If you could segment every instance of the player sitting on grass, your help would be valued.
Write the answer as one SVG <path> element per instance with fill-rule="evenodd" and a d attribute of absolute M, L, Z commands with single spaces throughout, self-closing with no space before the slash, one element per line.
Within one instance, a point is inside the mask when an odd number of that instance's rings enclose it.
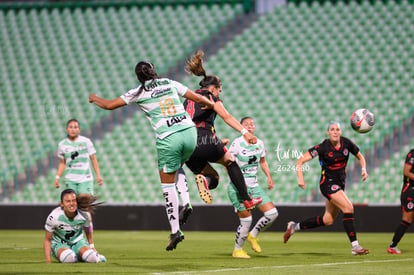
<path fill-rule="evenodd" d="M 92 233 L 92 228 L 90 227 L 91 217 L 90 213 L 94 210 L 96 198 L 91 196 L 79 198 L 79 207 L 75 191 L 71 189 L 65 189 L 61 194 L 61 199 L 60 206 L 55 208 L 47 217 L 45 227 L 44 250 L 46 263 L 51 263 L 51 255 L 57 259 L 60 263 L 74 263 L 80 261 L 91 263 L 106 262 L 106 258 L 98 253 L 94 247 Z M 85 233 L 86 239 L 83 233 L 83 229 Z"/>

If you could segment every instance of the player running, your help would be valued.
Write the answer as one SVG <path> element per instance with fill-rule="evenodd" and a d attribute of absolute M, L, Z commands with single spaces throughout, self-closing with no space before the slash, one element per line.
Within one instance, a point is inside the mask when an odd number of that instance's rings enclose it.
<path fill-rule="evenodd" d="M 409 153 L 407 154 L 403 170 L 403 182 L 400 199 L 401 203 L 402 216 L 401 221 L 394 233 L 393 238 L 391 244 L 387 248 L 387 252 L 391 254 L 401 254 L 402 252 L 398 249 L 397 245 L 401 240 L 405 233 L 412 223 L 414 215 L 414 204 L 413 200 L 414 196 L 414 149 L 411 149 Z"/>
<path fill-rule="evenodd" d="M 343 225 L 352 246 L 351 253 L 354 255 L 363 255 L 369 253 L 368 249 L 363 248 L 359 243 L 357 239 L 354 223 L 354 210 L 353 205 L 345 193 L 346 166 L 351 153 L 358 159 L 362 168 L 361 175 L 364 182 L 368 177 L 365 159 L 360 150 L 352 141 L 345 137 L 341 137 L 341 128 L 339 122 L 329 122 L 327 130 L 328 138 L 321 143 L 309 149 L 302 157 L 297 160 L 296 167 L 298 179 L 298 187 L 305 189 L 305 185 L 302 167 L 304 163 L 318 156 L 321 167 L 320 190 L 322 194 L 326 199 L 325 208 L 325 212 L 323 216 L 318 216 L 307 219 L 298 223 L 291 221 L 287 224 L 287 229 L 284 235 L 284 242 L 285 244 L 296 231 L 309 229 L 321 226 L 331 226 L 341 210 L 343 214 Z"/>

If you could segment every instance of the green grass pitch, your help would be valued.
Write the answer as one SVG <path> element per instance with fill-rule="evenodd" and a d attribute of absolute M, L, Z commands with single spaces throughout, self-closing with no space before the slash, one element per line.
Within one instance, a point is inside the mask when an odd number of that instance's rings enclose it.
<path fill-rule="evenodd" d="M 283 232 L 264 232 L 258 237 L 263 250 L 261 254 L 254 253 L 247 242 L 244 247 L 252 259 L 235 259 L 231 257 L 235 232 L 205 232 L 185 231 L 185 240 L 178 245 L 176 250 L 168 252 L 164 250 L 169 238 L 169 231 L 107 231 L 97 229 L 94 233 L 94 242 L 98 251 L 106 256 L 108 262 L 96 264 L 79 263 L 73 264 L 61 264 L 54 260 L 51 264 L 44 264 L 43 240 L 44 230 L 0 230 L 0 274 L 239 274 L 376 274 L 409 274 L 414 270 L 414 233 L 407 233 L 398 247 L 404 252 L 400 255 L 390 255 L 386 253 L 386 248 L 392 237 L 392 233 L 358 233 L 360 244 L 370 249 L 370 254 L 363 256 L 351 256 L 350 244 L 344 232 L 299 232 L 292 236 L 287 245 L 282 242 Z"/>

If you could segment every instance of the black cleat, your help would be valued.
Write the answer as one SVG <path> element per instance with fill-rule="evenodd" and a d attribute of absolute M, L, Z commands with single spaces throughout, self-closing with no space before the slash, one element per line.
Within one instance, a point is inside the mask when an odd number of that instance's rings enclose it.
<path fill-rule="evenodd" d="M 175 233 L 170 235 L 170 240 L 166 248 L 167 252 L 168 251 L 172 250 L 176 248 L 177 244 L 183 240 L 184 240 L 184 234 L 179 230 Z"/>
<path fill-rule="evenodd" d="M 191 205 L 190 204 L 186 204 L 180 211 L 179 216 L 179 222 L 180 226 L 184 225 L 186 222 L 188 218 L 192 213 L 193 210 Z"/>

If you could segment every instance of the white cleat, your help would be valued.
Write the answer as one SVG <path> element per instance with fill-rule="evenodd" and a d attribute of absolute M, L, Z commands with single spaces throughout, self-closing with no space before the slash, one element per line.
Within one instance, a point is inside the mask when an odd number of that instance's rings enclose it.
<path fill-rule="evenodd" d="M 289 223 L 288 221 L 287 228 L 283 237 L 284 243 L 288 243 L 287 242 L 291 236 L 292 235 L 295 233 L 295 229 L 294 228 L 296 224 L 294 221 L 290 221 Z"/>

